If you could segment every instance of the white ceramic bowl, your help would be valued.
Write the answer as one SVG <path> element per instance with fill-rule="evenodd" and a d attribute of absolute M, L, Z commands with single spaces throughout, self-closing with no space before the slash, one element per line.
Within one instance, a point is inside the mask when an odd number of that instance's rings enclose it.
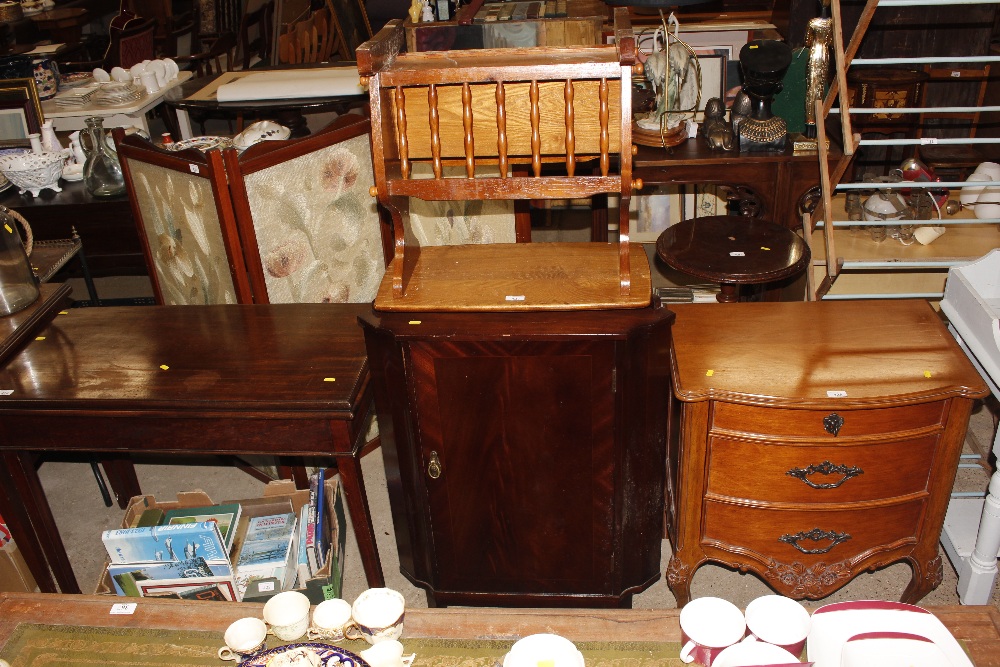
<path fill-rule="evenodd" d="M 983 162 L 977 166 L 973 173 L 976 174 L 981 174 L 987 176 L 989 180 L 1000 181 L 1000 164 L 993 162 Z"/>
<path fill-rule="evenodd" d="M 985 185 L 966 185 L 961 188 L 959 199 L 962 205 L 967 206 L 973 206 L 985 188 Z M 987 174 L 981 173 L 973 173 L 966 179 L 966 183 L 973 184 L 988 182 L 992 180 Z"/>
<path fill-rule="evenodd" d="M 62 190 L 57 184 L 61 175 L 65 158 L 62 153 L 51 152 L 36 153 L 24 153 L 0 157 L 0 169 L 6 178 L 19 188 L 22 194 L 29 190 L 33 196 L 37 196 L 42 189 L 48 188 L 58 192 Z"/>

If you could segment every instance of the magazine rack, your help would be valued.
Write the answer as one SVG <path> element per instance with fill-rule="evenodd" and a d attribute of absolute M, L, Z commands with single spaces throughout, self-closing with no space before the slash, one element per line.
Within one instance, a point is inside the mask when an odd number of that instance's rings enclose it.
<path fill-rule="evenodd" d="M 628 205 L 633 190 L 642 185 L 632 182 L 631 77 L 636 58 L 635 42 L 625 9 L 615 9 L 616 44 L 604 46 L 548 47 L 407 53 L 402 22 L 395 20 L 357 50 L 358 70 L 370 88 L 375 195 L 392 215 L 393 257 L 374 303 L 377 310 L 428 311 L 557 310 L 646 307 L 650 301 L 649 267 L 644 254 L 630 255 Z M 443 200 L 481 200 L 572 199 L 610 193 L 619 196 L 619 244 L 588 243 L 502 244 L 407 248 L 408 198 Z M 564 175 L 542 175 L 542 163 L 562 163 Z M 417 165 L 428 165 L 430 178 L 416 177 Z M 464 172 L 456 177 L 445 174 L 449 166 Z M 493 167 L 495 176 L 482 175 L 483 166 Z"/>

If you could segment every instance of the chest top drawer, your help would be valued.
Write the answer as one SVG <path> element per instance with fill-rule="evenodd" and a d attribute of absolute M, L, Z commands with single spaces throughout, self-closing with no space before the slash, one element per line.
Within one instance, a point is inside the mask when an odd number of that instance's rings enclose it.
<path fill-rule="evenodd" d="M 922 429 L 942 427 L 947 414 L 947 400 L 919 404 L 880 408 L 840 410 L 833 407 L 823 410 L 761 407 L 715 401 L 712 409 L 711 430 L 766 436 L 820 438 L 845 438 L 885 434 Z"/>

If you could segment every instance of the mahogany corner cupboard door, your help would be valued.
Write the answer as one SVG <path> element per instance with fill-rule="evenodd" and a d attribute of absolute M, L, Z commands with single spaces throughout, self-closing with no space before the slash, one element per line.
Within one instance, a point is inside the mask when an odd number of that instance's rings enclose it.
<path fill-rule="evenodd" d="M 374 386 L 384 459 L 402 572 L 417 585 L 427 589 L 430 604 L 541 606 L 621 606 L 658 578 L 662 533 L 667 418 L 670 384 L 669 327 L 674 315 L 660 307 L 631 310 L 528 313 L 378 313 L 362 318 Z"/>

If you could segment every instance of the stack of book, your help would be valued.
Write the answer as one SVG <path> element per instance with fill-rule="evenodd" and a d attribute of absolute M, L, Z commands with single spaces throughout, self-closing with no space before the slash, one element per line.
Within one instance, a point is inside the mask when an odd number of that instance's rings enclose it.
<path fill-rule="evenodd" d="M 227 549 L 218 524 L 214 521 L 201 521 L 104 531 L 102 539 L 111 561 L 108 572 L 118 595 L 173 597 L 192 599 L 239 600 Z"/>
<path fill-rule="evenodd" d="M 248 520 L 246 534 L 240 549 L 237 564 L 237 585 L 241 599 L 249 584 L 254 580 L 275 579 L 276 589 L 289 590 L 294 587 L 298 573 L 298 544 L 297 519 L 294 513 L 253 517 Z"/>
<path fill-rule="evenodd" d="M 134 509 L 130 506 L 123 529 L 103 532 L 103 540 L 110 559 L 108 590 L 124 596 L 166 596 L 196 599 L 243 600 L 245 593 L 248 599 L 261 600 L 283 590 L 299 589 L 325 596 L 329 587 L 336 597 L 340 590 L 343 535 L 338 526 L 344 522 L 342 497 L 335 478 L 326 480 L 322 471 L 313 475 L 307 501 L 305 490 L 276 497 L 271 496 L 207 506 L 163 508 L 147 497 Z M 211 500 L 201 492 L 202 503 Z"/>

